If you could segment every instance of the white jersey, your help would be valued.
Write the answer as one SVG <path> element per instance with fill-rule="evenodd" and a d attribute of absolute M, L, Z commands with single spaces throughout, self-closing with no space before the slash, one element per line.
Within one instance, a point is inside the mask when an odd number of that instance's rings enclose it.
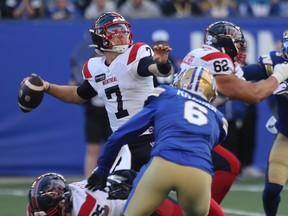
<path fill-rule="evenodd" d="M 102 191 L 96 190 L 98 191 L 93 192 L 85 188 L 86 183 L 87 185 L 87 180 L 82 180 L 84 181 L 70 183 L 69 186 L 71 190 L 72 198 L 72 209 L 71 216 L 120 216 L 124 207 L 126 200 L 107 200 L 108 193 Z M 26 216 L 33 216 L 30 207 L 28 203 L 26 210 Z M 40 213 L 39 215 L 44 215 Z"/>
<path fill-rule="evenodd" d="M 119 55 L 109 66 L 105 65 L 105 56 L 92 58 L 85 64 L 82 71 L 84 79 L 88 81 L 98 94 L 105 104 L 109 119 L 111 128 L 114 132 L 123 124 L 134 115 L 143 108 L 144 102 L 147 98 L 149 94 L 153 89 L 153 76 L 143 77 L 138 75 L 137 71 L 139 60 L 145 57 L 154 55 L 151 47 L 143 43 L 136 43 L 127 49 L 124 53 Z"/>
<path fill-rule="evenodd" d="M 93 192 L 85 188 L 86 183 L 87 185 L 87 180 L 83 180 L 83 181 L 71 183 L 69 186 L 71 188 L 72 192 L 73 207 L 72 211 L 71 216 L 120 216 L 124 207 L 126 200 L 107 200 L 108 193 L 102 191 L 96 190 L 98 191 Z"/>
<path fill-rule="evenodd" d="M 236 66 L 230 57 L 225 53 L 221 52 L 217 49 L 211 46 L 207 45 L 202 45 L 202 47 L 191 51 L 186 55 L 182 62 L 180 66 L 181 70 L 179 74 L 175 79 L 178 80 L 176 79 L 180 77 L 179 75 L 187 70 L 192 66 L 200 66 L 205 68 L 209 70 L 214 76 L 217 75 L 222 74 L 226 75 L 229 74 L 233 74 L 238 77 L 241 78 L 243 77 L 243 73 L 242 69 L 238 66 L 236 68 Z M 214 106 L 218 106 L 223 104 L 224 103 L 228 100 L 228 98 L 222 95 L 218 95 L 214 102 L 213 103 Z"/>

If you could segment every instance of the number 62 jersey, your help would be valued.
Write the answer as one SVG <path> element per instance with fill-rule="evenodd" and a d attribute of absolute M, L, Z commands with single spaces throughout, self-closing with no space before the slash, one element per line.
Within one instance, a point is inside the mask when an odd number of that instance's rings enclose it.
<path fill-rule="evenodd" d="M 179 74 L 175 78 L 176 82 L 178 77 L 181 77 L 180 74 L 187 70 L 192 66 L 200 66 L 205 68 L 209 70 L 213 76 L 219 75 L 223 75 L 234 74 L 239 78 L 243 78 L 243 72 L 239 65 L 235 65 L 232 59 L 225 53 L 221 52 L 217 49 L 211 46 L 206 45 L 202 45 L 202 47 L 191 51 L 185 56 L 180 66 L 181 70 Z M 213 103 L 214 106 L 219 106 L 225 103 L 229 98 L 222 95 L 218 95 L 216 99 Z"/>
<path fill-rule="evenodd" d="M 123 53 L 117 56 L 110 65 L 105 65 L 105 56 L 92 58 L 88 60 L 84 66 L 82 71 L 84 79 L 89 81 L 90 84 L 98 94 L 99 97 L 103 99 L 108 115 L 112 130 L 115 131 L 132 116 L 142 109 L 144 102 L 154 87 L 152 74 L 149 76 L 140 76 L 138 73 L 138 69 L 139 61 L 143 58 L 153 56 L 153 51 L 149 45 L 142 43 L 136 43 L 130 47 Z"/>

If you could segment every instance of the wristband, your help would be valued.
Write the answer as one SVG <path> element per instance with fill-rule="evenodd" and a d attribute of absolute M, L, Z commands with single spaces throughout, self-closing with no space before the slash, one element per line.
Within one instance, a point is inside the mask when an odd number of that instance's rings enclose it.
<path fill-rule="evenodd" d="M 280 73 L 273 73 L 271 76 L 275 77 L 277 79 L 278 83 L 279 84 L 285 80 L 285 76 L 284 78 L 283 75 Z"/>
<path fill-rule="evenodd" d="M 170 71 L 172 67 L 171 63 L 168 59 L 167 62 L 164 64 L 158 65 L 160 64 L 156 64 L 157 66 L 158 71 L 162 74 L 168 74 Z"/>
<path fill-rule="evenodd" d="M 45 90 L 46 93 L 48 93 L 50 89 L 50 87 L 51 87 L 49 82 L 45 82 L 48 83 L 48 88 L 46 89 Z"/>

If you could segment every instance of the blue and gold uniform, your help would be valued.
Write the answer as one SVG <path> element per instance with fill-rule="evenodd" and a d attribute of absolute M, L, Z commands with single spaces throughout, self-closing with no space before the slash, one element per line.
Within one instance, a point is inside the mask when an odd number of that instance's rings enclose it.
<path fill-rule="evenodd" d="M 177 193 L 177 199 L 179 204 L 187 215 L 196 215 L 198 216 L 207 215 L 209 209 L 211 194 L 211 185 L 213 172 L 213 168 L 211 156 L 211 150 L 226 137 L 227 131 L 227 121 L 219 111 L 209 103 L 216 95 L 216 84 L 214 78 L 209 71 L 201 67 L 192 67 L 185 72 L 177 84 L 177 88 L 165 85 L 161 85 L 154 89 L 146 101 L 143 109 L 111 135 L 106 144 L 103 152 L 98 161 L 98 167 L 95 172 L 98 175 L 106 176 L 110 169 L 118 153 L 123 145 L 131 141 L 150 127 L 154 126 L 155 143 L 152 149 L 150 161 L 142 167 L 133 184 L 133 188 L 126 203 L 124 210 L 126 216 L 146 215 L 150 215 L 162 202 L 172 189 Z"/>
<path fill-rule="evenodd" d="M 287 113 L 288 105 L 288 90 L 286 81 L 282 82 L 279 86 L 274 92 L 275 98 L 277 105 L 277 110 L 278 118 L 275 126 L 278 132 L 270 153 L 268 166 L 266 174 L 266 181 L 262 199 L 263 199 L 263 204 L 266 215 L 271 216 L 276 216 L 278 208 L 280 201 L 280 194 L 288 178 L 288 159 L 287 161 L 288 153 L 288 117 Z M 256 64 L 249 65 L 242 68 L 244 72 L 244 77 L 248 80 L 258 80 L 265 79 L 273 73 L 273 70 L 276 65 L 288 62 L 288 31 L 285 31 L 283 35 L 282 42 L 282 50 L 276 51 L 272 51 L 267 55 L 261 56 Z"/>

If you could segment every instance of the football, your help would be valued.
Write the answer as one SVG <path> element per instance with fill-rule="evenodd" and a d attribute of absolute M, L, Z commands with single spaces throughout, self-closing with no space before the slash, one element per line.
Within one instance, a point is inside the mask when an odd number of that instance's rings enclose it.
<path fill-rule="evenodd" d="M 33 110 L 39 106 L 43 99 L 44 95 L 44 84 L 41 79 L 37 76 L 35 76 L 28 79 L 25 82 L 20 88 L 18 95 L 18 104 L 20 108 L 23 112 L 29 112 Z"/>

